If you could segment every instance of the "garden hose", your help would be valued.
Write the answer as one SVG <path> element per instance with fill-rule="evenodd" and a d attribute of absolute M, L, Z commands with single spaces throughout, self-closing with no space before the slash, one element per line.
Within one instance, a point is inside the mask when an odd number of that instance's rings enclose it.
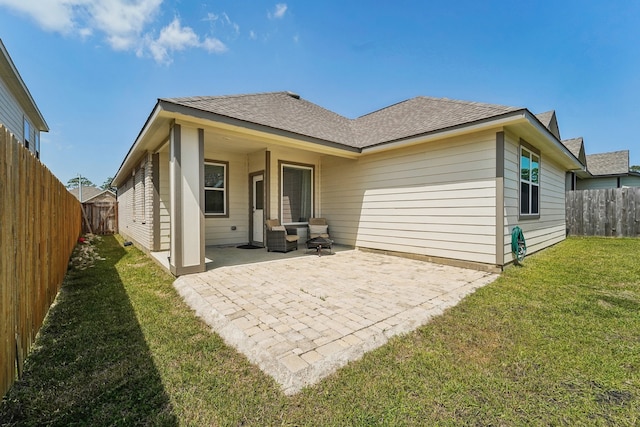
<path fill-rule="evenodd" d="M 524 236 L 522 231 L 519 226 L 515 226 L 512 231 L 512 238 L 511 243 L 512 251 L 518 263 L 522 262 L 524 260 L 526 253 L 526 244 Z"/>

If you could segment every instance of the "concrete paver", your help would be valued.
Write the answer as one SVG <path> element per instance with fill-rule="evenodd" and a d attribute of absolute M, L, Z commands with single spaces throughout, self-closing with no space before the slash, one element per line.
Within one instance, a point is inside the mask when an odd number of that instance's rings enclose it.
<path fill-rule="evenodd" d="M 384 344 L 393 336 L 410 332 L 459 302 L 463 297 L 496 279 L 497 274 L 354 250 L 348 250 L 321 257 L 312 255 L 258 263 L 218 267 L 204 273 L 182 276 L 174 282 L 174 286 L 185 300 L 227 343 L 243 353 L 282 386 L 285 393 L 292 394 L 320 380 L 363 354 Z"/>

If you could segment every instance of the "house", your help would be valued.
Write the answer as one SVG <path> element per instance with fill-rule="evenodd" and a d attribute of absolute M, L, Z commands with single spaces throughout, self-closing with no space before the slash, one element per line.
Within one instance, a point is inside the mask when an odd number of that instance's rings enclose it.
<path fill-rule="evenodd" d="M 40 158 L 40 132 L 48 132 L 49 128 L 13 62 L 0 38 L 0 122 L 24 144 L 36 157 Z"/>
<path fill-rule="evenodd" d="M 287 92 L 257 94 L 159 99 L 123 161 L 112 183 L 118 188 L 120 233 L 147 251 L 170 251 L 170 270 L 177 275 L 205 270 L 205 245 L 264 244 L 264 220 L 278 217 L 288 228 L 304 229 L 309 217 L 326 217 L 330 224 L 332 238 L 338 244 L 431 260 L 497 270 L 514 261 L 510 248 L 512 227 L 518 225 L 524 232 L 530 254 L 565 239 L 565 173 L 584 167 L 559 139 L 554 114 L 550 114 L 546 125 L 527 109 L 442 98 L 416 97 L 351 120 Z"/>
<path fill-rule="evenodd" d="M 574 156 L 580 161 L 583 166 L 581 170 L 567 172 L 565 186 L 566 191 L 572 191 L 577 189 L 577 183 L 578 179 L 585 179 L 590 177 L 591 175 L 587 170 L 586 165 L 587 163 L 584 145 L 584 141 L 582 137 L 567 139 L 561 141 Z"/>
<path fill-rule="evenodd" d="M 594 154 L 586 156 L 586 165 L 589 176 L 577 180 L 575 189 L 579 190 L 628 187 L 640 187 L 640 173 L 634 171 L 630 171 L 629 164 L 629 150 L 622 150 L 620 151 Z"/>
<path fill-rule="evenodd" d="M 109 190 L 105 190 L 94 186 L 82 186 L 82 188 L 77 187 L 67 190 L 72 194 L 82 203 L 91 203 L 102 202 L 115 203 L 116 199 L 116 195 L 113 191 Z"/>

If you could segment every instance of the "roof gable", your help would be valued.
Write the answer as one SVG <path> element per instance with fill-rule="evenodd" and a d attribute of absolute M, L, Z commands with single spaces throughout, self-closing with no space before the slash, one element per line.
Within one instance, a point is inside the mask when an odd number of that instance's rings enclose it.
<path fill-rule="evenodd" d="M 559 140 L 561 140 L 559 128 L 555 111 L 551 110 L 540 114 L 536 114 L 536 118 Z"/>
<path fill-rule="evenodd" d="M 579 159 L 582 164 L 586 166 L 586 159 L 584 146 L 584 142 L 582 137 L 574 138 L 560 141 L 564 144 L 574 156 Z"/>
<path fill-rule="evenodd" d="M 621 151 L 611 152 L 588 155 L 586 156 L 587 166 L 587 170 L 593 175 L 614 175 L 629 174 L 629 150 L 623 150 Z"/>

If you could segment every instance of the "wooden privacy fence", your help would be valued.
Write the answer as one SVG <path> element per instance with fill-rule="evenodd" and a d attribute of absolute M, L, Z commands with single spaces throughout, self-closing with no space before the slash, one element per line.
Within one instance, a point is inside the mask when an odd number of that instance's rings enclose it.
<path fill-rule="evenodd" d="M 67 270 L 68 262 L 81 231 L 81 213 L 80 204 L 37 158 L 33 156 L 4 126 L 0 125 L 0 346 L 0 395 L 4 396 L 17 377 L 21 377 L 23 363 L 50 306 L 57 295 Z"/>
<path fill-rule="evenodd" d="M 588 190 L 570 191 L 566 193 L 566 217 L 568 235 L 631 237 L 640 237 L 640 187 L 622 188 Z"/>

